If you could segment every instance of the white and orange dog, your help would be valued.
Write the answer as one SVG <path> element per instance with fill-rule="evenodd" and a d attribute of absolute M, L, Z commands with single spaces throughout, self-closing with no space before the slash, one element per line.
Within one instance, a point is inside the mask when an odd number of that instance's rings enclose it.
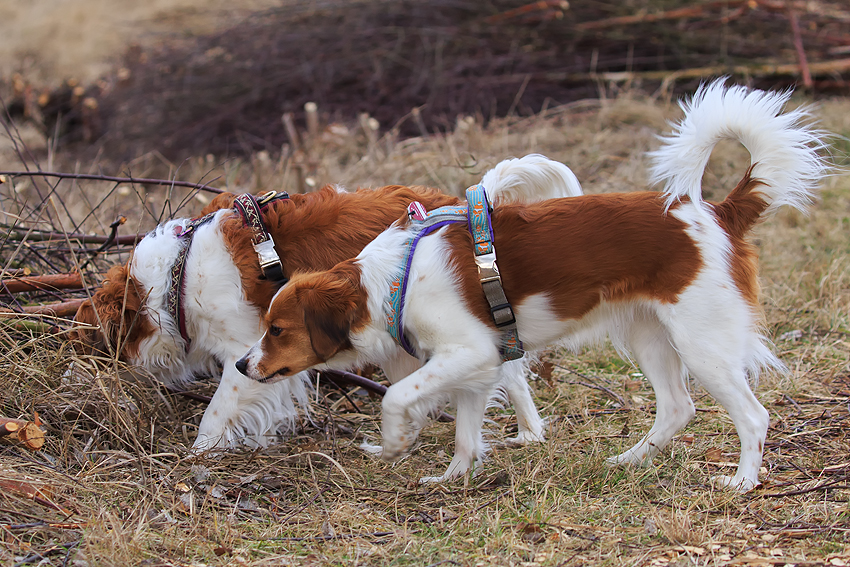
<path fill-rule="evenodd" d="M 581 196 L 528 204 L 496 204 L 491 220 L 504 294 L 514 307 L 519 337 L 529 351 L 560 343 L 573 348 L 609 336 L 617 347 L 630 352 L 656 391 L 657 417 L 649 433 L 627 451 L 609 460 L 611 464 L 643 462 L 655 456 L 696 413 L 688 391 L 688 375 L 694 376 L 731 415 L 742 445 L 737 474 L 715 478 L 719 485 L 746 491 L 757 485 L 769 415 L 749 388 L 762 368 L 783 368 L 760 333 L 756 250 L 745 239 L 762 215 L 783 204 L 802 209 L 826 169 L 817 132 L 804 125 L 805 110 L 782 111 L 791 93 L 752 91 L 718 81 L 700 89 L 684 107 L 685 117 L 654 154 L 653 179 L 666 183 L 665 191 Z M 402 331 L 424 365 L 389 389 L 383 401 L 383 458 L 392 460 L 411 449 L 428 411 L 439 401 L 450 397 L 457 407 L 455 456 L 445 474 L 431 481 L 451 478 L 467 472 L 485 452 L 481 431 L 485 405 L 500 377 L 500 333 L 494 325 L 472 253 L 473 240 L 464 224 L 450 224 L 421 239 L 411 259 Z M 368 244 L 356 259 L 340 263 L 329 271 L 296 275 L 275 297 L 266 316 L 266 333 L 236 365 L 254 380 L 271 381 L 313 367 L 345 367 L 365 363 L 389 364 L 404 354 L 388 331 L 386 313 L 391 284 L 399 270 L 414 223 L 405 217 Z M 713 204 L 701 200 L 701 177 L 712 149 L 721 138 L 739 140 L 751 153 L 752 165 L 722 203 Z"/>

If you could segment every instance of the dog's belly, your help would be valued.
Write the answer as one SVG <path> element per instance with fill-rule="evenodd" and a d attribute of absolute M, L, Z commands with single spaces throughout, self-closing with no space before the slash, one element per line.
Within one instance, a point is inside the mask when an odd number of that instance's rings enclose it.
<path fill-rule="evenodd" d="M 646 301 L 627 301 L 609 302 L 603 301 L 579 319 L 558 320 L 547 294 L 537 294 L 528 297 L 515 307 L 515 311 L 519 336 L 526 350 L 533 351 L 558 343 L 572 350 L 578 350 L 584 345 L 600 342 L 609 336 L 616 344 L 622 344 L 623 340 L 622 333 L 627 332 L 638 310 L 654 311 L 658 306 Z"/>

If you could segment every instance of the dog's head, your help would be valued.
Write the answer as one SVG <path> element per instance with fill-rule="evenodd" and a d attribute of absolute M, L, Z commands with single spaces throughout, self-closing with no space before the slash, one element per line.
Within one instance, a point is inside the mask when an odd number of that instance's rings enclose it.
<path fill-rule="evenodd" d="M 130 274 L 127 265 L 116 265 L 109 270 L 102 285 L 91 298 L 81 305 L 74 319 L 75 323 L 71 336 L 78 351 L 83 354 L 96 354 L 112 357 L 117 353 L 120 360 L 131 360 L 137 355 L 140 341 L 153 333 L 153 325 L 142 313 L 143 297 L 140 293 L 138 283 Z"/>
<path fill-rule="evenodd" d="M 329 271 L 296 275 L 275 296 L 264 319 L 265 335 L 235 364 L 241 372 L 252 379 L 264 382 L 274 382 L 326 362 L 340 352 L 352 348 L 350 334 L 365 322 L 366 302 L 365 293 L 359 282 L 359 270 L 349 261 Z"/>

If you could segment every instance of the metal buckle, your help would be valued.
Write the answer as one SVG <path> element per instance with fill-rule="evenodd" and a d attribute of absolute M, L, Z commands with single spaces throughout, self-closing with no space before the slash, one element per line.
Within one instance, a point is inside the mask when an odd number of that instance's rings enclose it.
<path fill-rule="evenodd" d="M 267 192 L 259 198 L 258 197 L 257 202 L 260 206 L 264 205 L 276 197 L 277 192 L 273 190 Z"/>
<path fill-rule="evenodd" d="M 280 262 L 280 258 L 274 248 L 274 244 L 273 240 L 269 239 L 262 242 L 254 244 L 254 248 L 257 254 L 261 268 L 266 268 L 266 267 Z"/>
<path fill-rule="evenodd" d="M 479 273 L 479 280 L 482 284 L 493 281 L 501 282 L 500 272 L 496 263 L 496 258 L 495 251 L 489 253 L 474 257 L 477 265 Z"/>

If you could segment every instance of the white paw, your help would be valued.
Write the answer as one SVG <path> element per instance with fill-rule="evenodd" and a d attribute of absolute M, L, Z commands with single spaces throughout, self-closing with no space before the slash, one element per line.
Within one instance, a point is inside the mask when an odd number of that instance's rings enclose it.
<path fill-rule="evenodd" d="M 630 466 L 650 466 L 652 459 L 648 457 L 640 455 L 628 451 L 616 456 L 607 458 L 606 463 L 609 467 Z"/>
<path fill-rule="evenodd" d="M 407 453 L 416 441 L 419 431 L 418 429 L 414 428 L 413 423 L 402 414 L 398 414 L 388 413 L 385 406 L 382 427 L 382 449 L 381 458 L 386 461 L 392 461 L 397 459 Z"/>
<path fill-rule="evenodd" d="M 536 443 L 541 443 L 545 442 L 545 436 L 541 429 L 540 433 L 527 430 L 524 431 L 520 431 L 517 436 L 505 440 L 505 445 L 516 446 L 521 446 Z"/>
<path fill-rule="evenodd" d="M 481 470 L 482 466 L 482 461 L 459 457 L 455 455 L 444 474 L 438 477 L 422 477 L 419 481 L 420 484 L 427 484 L 440 483 L 450 481 L 466 475 L 470 472 L 472 477 L 476 476 Z"/>
<path fill-rule="evenodd" d="M 192 454 L 197 456 L 202 455 L 209 456 L 223 453 L 230 445 L 226 439 L 224 434 L 213 436 L 201 433 L 199 433 L 190 450 Z"/>
<path fill-rule="evenodd" d="M 715 487 L 723 489 L 728 489 L 744 493 L 751 491 L 759 484 L 757 480 L 735 476 L 733 477 L 723 475 L 712 477 L 711 482 Z"/>
<path fill-rule="evenodd" d="M 369 443 L 366 439 L 361 443 L 360 448 L 361 450 L 374 457 L 381 458 L 383 453 L 383 447 L 379 445 L 374 445 Z"/>

